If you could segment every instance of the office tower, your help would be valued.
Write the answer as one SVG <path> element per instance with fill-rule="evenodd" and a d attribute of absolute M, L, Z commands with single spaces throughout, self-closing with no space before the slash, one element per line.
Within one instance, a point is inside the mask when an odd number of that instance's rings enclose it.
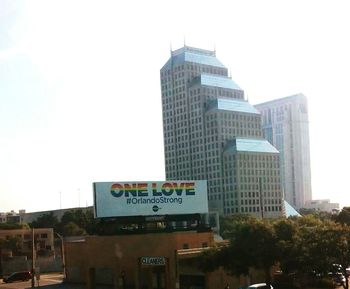
<path fill-rule="evenodd" d="M 259 112 L 244 99 L 244 92 L 228 75 L 228 70 L 216 57 L 216 52 L 186 46 L 170 53 L 171 57 L 161 69 L 161 81 L 164 141 L 166 176 L 167 180 L 207 180 L 209 208 L 213 210 L 218 210 L 221 215 L 226 215 L 238 213 L 247 213 L 262 217 L 276 217 L 282 215 L 283 209 L 282 192 L 280 184 L 279 153 L 262 135 L 261 116 Z"/>
<path fill-rule="evenodd" d="M 295 95 L 259 104 L 255 106 L 262 114 L 263 131 L 265 138 L 279 150 L 281 163 L 281 179 L 284 192 L 285 200 L 297 209 L 303 208 L 307 202 L 312 201 L 311 179 L 310 156 L 309 133 L 308 108 L 306 97 L 302 94 Z"/>

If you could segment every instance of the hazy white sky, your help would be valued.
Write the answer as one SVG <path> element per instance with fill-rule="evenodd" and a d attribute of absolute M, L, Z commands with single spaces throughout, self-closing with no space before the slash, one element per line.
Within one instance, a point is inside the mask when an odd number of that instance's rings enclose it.
<path fill-rule="evenodd" d="M 216 50 L 218 59 L 231 70 L 233 80 L 244 90 L 253 104 L 302 92 L 309 100 L 310 131 L 313 198 L 328 198 L 343 205 L 350 205 L 350 190 L 348 184 L 349 145 L 350 49 L 350 5 L 347 0 L 311 1 L 256 0 L 226 1 L 61 1 L 30 1 L 0 0 L 0 211 L 24 209 L 33 211 L 92 205 L 92 181 L 165 180 L 159 71 L 170 56 L 170 42 L 173 49 L 181 48 L 186 38 L 186 45 Z"/>

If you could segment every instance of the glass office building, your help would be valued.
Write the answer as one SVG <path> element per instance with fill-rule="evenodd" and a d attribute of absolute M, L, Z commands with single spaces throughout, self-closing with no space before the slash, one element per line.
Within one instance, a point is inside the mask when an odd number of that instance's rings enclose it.
<path fill-rule="evenodd" d="M 161 69 L 161 81 L 163 124 L 166 176 L 167 180 L 207 180 L 209 208 L 213 210 L 218 210 L 221 215 L 227 215 L 240 213 L 251 214 L 262 217 L 277 217 L 282 215 L 284 210 L 283 199 L 280 177 L 280 167 L 279 151 L 263 138 L 260 112 L 245 100 L 243 91 L 228 75 L 228 70 L 216 57 L 216 52 L 186 46 L 171 53 L 171 57 Z"/>
<path fill-rule="evenodd" d="M 260 104 L 255 106 L 262 114 L 263 133 L 266 139 L 276 147 L 280 151 L 281 169 L 281 177 L 282 185 L 284 190 L 285 200 L 296 209 L 307 207 L 312 198 L 311 179 L 310 151 L 309 136 L 309 127 L 307 98 L 302 94 L 298 94 Z"/>

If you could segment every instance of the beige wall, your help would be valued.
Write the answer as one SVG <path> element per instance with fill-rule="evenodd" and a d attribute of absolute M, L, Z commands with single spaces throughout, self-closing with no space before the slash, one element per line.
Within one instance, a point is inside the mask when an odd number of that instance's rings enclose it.
<path fill-rule="evenodd" d="M 175 289 L 181 275 L 187 275 L 202 276 L 205 280 L 206 288 L 224 288 L 227 283 L 233 288 L 238 288 L 248 282 L 245 278 L 235 278 L 226 274 L 222 269 L 211 273 L 205 274 L 195 267 L 191 261 L 186 261 L 198 257 L 198 253 L 192 255 L 192 251 L 196 251 L 200 252 L 203 245 L 214 246 L 213 232 L 194 232 L 157 233 L 151 234 L 108 236 L 88 236 L 83 240 L 65 242 L 67 282 L 87 283 L 94 278 L 97 284 L 115 284 L 116 288 L 120 288 L 122 272 L 124 272 L 125 283 L 132 288 L 141 289 L 143 285 L 147 285 L 151 288 L 154 271 L 159 270 L 163 271 L 162 281 L 167 285 L 163 288 L 170 289 Z M 165 257 L 167 263 L 161 268 L 158 266 L 148 266 L 140 264 L 140 257 L 147 257 Z M 260 282 L 264 280 L 261 275 L 252 272 L 251 277 L 251 281 Z M 179 255 L 177 249 L 182 253 L 187 251 L 183 249 L 184 244 L 187 244 L 189 248 L 187 255 Z M 199 250 L 190 250 L 195 248 L 199 248 Z"/>
<path fill-rule="evenodd" d="M 16 237 L 20 238 L 21 242 L 21 250 L 26 253 L 27 252 L 31 252 L 32 230 L 30 229 L 15 229 L 11 230 L 0 230 L 0 239 L 6 240 L 11 238 Z M 54 250 L 54 237 L 52 228 L 39 228 L 34 230 L 35 238 L 37 245 L 37 250 L 43 249 L 46 250 Z"/>
<path fill-rule="evenodd" d="M 164 270 L 166 288 L 175 289 L 175 285 L 177 281 L 177 264 L 176 249 L 182 249 L 186 243 L 189 248 L 201 248 L 204 243 L 211 247 L 214 243 L 213 234 L 209 232 L 198 233 L 194 232 L 183 232 L 114 236 L 89 236 L 83 241 L 69 242 L 65 243 L 66 255 L 67 280 L 69 281 L 86 283 L 89 278 L 89 268 L 94 268 L 96 279 L 97 283 L 103 283 L 102 276 L 109 281 L 113 280 L 114 284 L 119 282 L 121 277 L 121 272 L 125 272 L 125 281 L 127 285 L 132 285 L 139 289 L 143 284 L 151 282 L 152 266 L 145 266 L 140 264 L 139 257 L 165 257 L 166 263 Z"/>

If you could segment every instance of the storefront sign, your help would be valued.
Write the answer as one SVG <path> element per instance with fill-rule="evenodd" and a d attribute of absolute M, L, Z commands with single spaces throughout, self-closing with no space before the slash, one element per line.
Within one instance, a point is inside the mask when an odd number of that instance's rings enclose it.
<path fill-rule="evenodd" d="M 165 257 L 141 257 L 141 264 L 144 265 L 162 266 L 164 266 L 166 264 L 166 260 Z"/>

